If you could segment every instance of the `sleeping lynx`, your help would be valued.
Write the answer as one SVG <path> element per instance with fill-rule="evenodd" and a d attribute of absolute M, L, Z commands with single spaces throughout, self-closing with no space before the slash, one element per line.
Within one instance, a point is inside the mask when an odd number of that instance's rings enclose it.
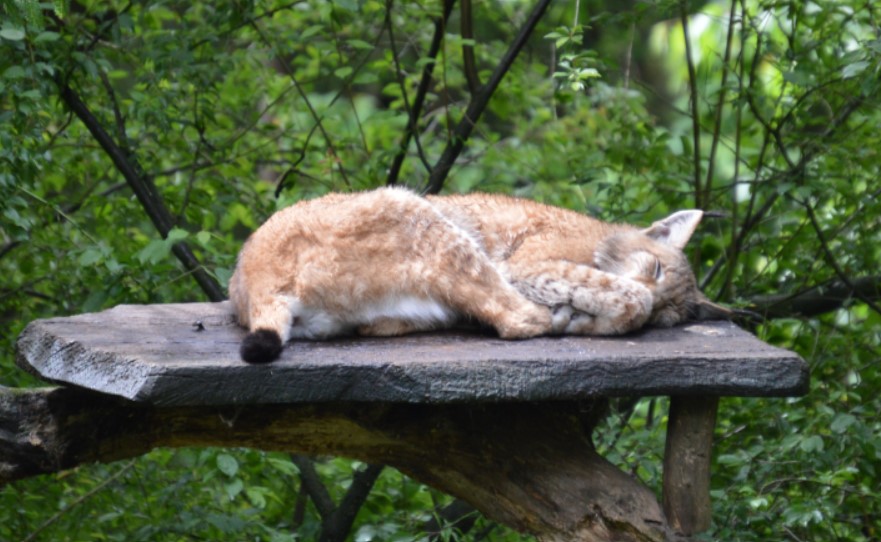
<path fill-rule="evenodd" d="M 276 213 L 250 237 L 243 248 L 230 283 L 230 296 L 240 324 L 250 329 L 240 348 L 246 362 L 267 362 L 277 358 L 288 339 L 319 339 L 355 332 L 362 335 L 387 336 L 447 327 L 466 316 L 493 327 L 502 338 L 525 338 L 546 334 L 614 335 L 626 333 L 647 324 L 671 326 L 691 318 L 726 316 L 728 311 L 709 302 L 699 291 L 682 249 L 701 219 L 701 211 L 681 211 L 642 230 L 630 226 L 605 223 L 575 212 L 515 198 L 485 194 L 422 197 L 405 190 L 389 188 L 354 194 L 334 194 L 297 204 Z"/>

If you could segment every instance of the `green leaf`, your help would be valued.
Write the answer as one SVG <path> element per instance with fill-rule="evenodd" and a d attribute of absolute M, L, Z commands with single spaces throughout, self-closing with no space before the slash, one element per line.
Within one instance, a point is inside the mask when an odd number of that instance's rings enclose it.
<path fill-rule="evenodd" d="M 766 508 L 768 505 L 768 501 L 766 497 L 756 497 L 749 500 L 749 504 L 750 508 L 754 509 Z"/>
<path fill-rule="evenodd" d="M 802 440 L 799 446 L 802 451 L 810 453 L 815 452 L 819 452 L 823 451 L 824 447 L 824 442 L 822 438 L 818 435 L 813 435 Z"/>
<path fill-rule="evenodd" d="M 238 473 L 239 467 L 238 462 L 232 455 L 222 453 L 217 456 L 216 461 L 217 468 L 224 474 L 229 477 L 233 477 Z"/>
<path fill-rule="evenodd" d="M 60 38 L 60 34 L 56 32 L 50 31 L 44 31 L 39 34 L 33 39 L 34 43 L 38 43 L 56 41 Z"/>
<path fill-rule="evenodd" d="M 732 454 L 723 454 L 718 457 L 717 461 L 719 464 L 736 466 L 741 465 L 747 462 L 748 458 L 744 456 Z"/>
<path fill-rule="evenodd" d="M 189 236 L 189 232 L 185 230 L 175 227 L 170 230 L 166 238 L 167 241 L 172 244 L 179 242 L 185 239 Z"/>
<path fill-rule="evenodd" d="M 250 502 L 258 509 L 262 509 L 266 507 L 265 488 L 246 488 L 245 493 Z"/>
<path fill-rule="evenodd" d="M 79 265 L 86 267 L 93 265 L 101 261 L 105 257 L 100 250 L 94 248 L 90 248 L 83 252 L 80 256 L 78 260 Z"/>
<path fill-rule="evenodd" d="M 26 70 L 21 66 L 15 65 L 6 69 L 3 73 L 3 78 L 8 79 L 20 79 L 26 75 Z"/>
<path fill-rule="evenodd" d="M 153 264 L 157 263 L 166 257 L 170 252 L 170 245 L 163 240 L 152 240 L 142 250 L 137 253 L 136 257 L 140 263 L 144 264 L 148 263 Z"/>
<path fill-rule="evenodd" d="M 783 79 L 795 85 L 800 86 L 805 86 L 809 84 L 812 79 L 811 75 L 803 71 L 797 70 L 793 70 L 789 71 L 782 72 Z"/>
<path fill-rule="evenodd" d="M 863 72 L 869 66 L 869 62 L 865 61 L 859 61 L 846 65 L 842 70 L 842 75 L 845 79 L 853 77 Z"/>
<path fill-rule="evenodd" d="M 9 26 L 0 29 L 0 37 L 7 40 L 12 41 L 20 41 L 24 39 L 26 34 L 23 29 L 15 27 Z"/>
<path fill-rule="evenodd" d="M 853 425 L 857 422 L 857 418 L 851 414 L 845 413 L 837 415 L 833 420 L 829 428 L 835 433 L 840 434 L 845 432 Z"/>
<path fill-rule="evenodd" d="M 356 39 L 347 39 L 347 44 L 356 49 L 368 50 L 372 50 L 374 48 L 373 44 L 367 42 L 362 40 Z"/>
<path fill-rule="evenodd" d="M 242 491 L 244 487 L 244 482 L 240 479 L 234 479 L 229 483 L 224 486 L 224 490 L 227 496 L 231 501 L 235 499 Z"/>
<path fill-rule="evenodd" d="M 290 476 L 297 474 L 298 470 L 295 464 L 291 461 L 287 459 L 282 459 L 270 457 L 267 461 L 274 469 L 285 475 Z"/>

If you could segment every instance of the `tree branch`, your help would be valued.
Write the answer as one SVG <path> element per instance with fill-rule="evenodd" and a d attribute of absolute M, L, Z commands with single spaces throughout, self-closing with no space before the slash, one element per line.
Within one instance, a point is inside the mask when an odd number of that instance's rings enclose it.
<path fill-rule="evenodd" d="M 881 315 L 881 308 L 876 304 L 872 298 L 866 295 L 856 288 L 844 272 L 832 253 L 825 235 L 817 219 L 812 206 L 806 202 L 805 207 L 811 224 L 816 234 L 821 247 L 824 259 L 833 270 L 840 281 L 845 284 L 852 294 L 868 305 L 872 310 Z"/>
<path fill-rule="evenodd" d="M 405 159 L 411 138 L 417 137 L 418 121 L 421 114 L 425 99 L 431 84 L 433 71 L 440 48 L 443 41 L 448 20 L 452 12 L 455 0 L 444 0 L 443 15 L 434 21 L 434 34 L 426 56 L 430 60 L 423 66 L 422 75 L 412 107 L 410 108 L 407 128 L 400 144 L 399 149 L 392 162 L 387 179 L 387 185 L 391 186 L 397 184 L 401 168 Z"/>
<path fill-rule="evenodd" d="M 466 79 L 469 91 L 472 95 L 477 92 L 481 85 L 477 71 L 473 45 L 464 42 L 462 46 L 463 62 L 463 69 Z M 473 41 L 474 39 L 472 4 L 471 0 L 460 0 L 460 13 L 461 35 L 463 39 Z"/>
<path fill-rule="evenodd" d="M 478 511 L 472 506 L 466 502 L 460 499 L 455 499 L 448 505 L 438 510 L 432 518 L 423 525 L 423 530 L 428 537 L 430 542 L 438 542 L 446 539 L 442 533 L 443 529 L 448 528 L 452 528 L 463 534 L 469 532 L 473 527 L 478 517 Z"/>
<path fill-rule="evenodd" d="M 415 141 L 418 155 L 429 175 L 431 171 L 431 166 L 426 157 L 418 135 L 418 113 L 411 108 L 407 94 L 406 83 L 398 58 L 398 53 L 391 16 L 393 0 L 387 0 L 386 7 L 386 16 L 385 23 L 389 37 L 391 54 L 395 67 L 395 73 L 401 92 L 403 102 L 408 119 L 408 125 L 405 134 L 405 140 L 408 144 L 411 135 Z M 396 178 L 400 170 L 394 172 Z M 392 185 L 394 182 L 389 181 L 387 184 Z M 403 156 L 400 152 L 395 156 Z M 433 66 L 434 62 L 429 64 Z"/>
<path fill-rule="evenodd" d="M 299 468 L 301 485 L 309 496 L 323 520 L 329 517 L 335 508 L 335 504 L 331 498 L 329 493 L 321 481 L 311 458 L 302 455 L 292 454 L 291 456 L 292 462 Z"/>
<path fill-rule="evenodd" d="M 368 465 L 365 469 L 356 473 L 346 494 L 342 501 L 323 522 L 322 531 L 319 537 L 319 542 L 344 542 L 350 532 L 356 516 L 369 494 L 375 482 L 383 470 L 383 465 Z"/>
<path fill-rule="evenodd" d="M 731 55 L 734 30 L 736 23 L 736 14 L 737 2 L 732 0 L 730 8 L 725 48 L 722 61 L 722 72 L 718 98 L 716 106 L 711 145 L 708 158 L 707 172 L 704 187 L 703 200 L 709 208 L 710 203 L 716 154 L 721 137 L 722 114 L 727 93 L 727 82 L 730 70 L 729 64 Z M 735 166 L 736 168 L 739 155 L 735 155 Z"/>
<path fill-rule="evenodd" d="M 251 21 L 250 24 L 264 43 L 267 46 L 272 50 L 274 55 L 290 80 L 306 106 L 315 123 L 313 130 L 317 127 L 325 140 L 329 153 L 336 159 L 340 158 L 336 148 L 329 134 L 325 129 L 322 121 L 322 117 L 317 113 L 308 96 L 299 83 L 293 70 L 283 55 L 278 52 L 274 43 L 270 41 L 256 21 Z M 345 170 L 340 163 L 338 169 L 346 185 L 352 187 Z"/>
<path fill-rule="evenodd" d="M 695 199 L 695 206 L 700 209 L 705 209 L 708 203 L 702 197 L 703 192 L 701 182 L 700 140 L 701 136 L 699 112 L 699 100 L 697 88 L 697 79 L 690 39 L 688 33 L 688 1 L 680 0 L 680 17 L 684 39 L 688 78 L 693 137 L 693 176 Z"/>
<path fill-rule="evenodd" d="M 541 19 L 551 0 L 539 0 L 527 20 L 521 28 L 487 82 L 472 98 L 466 111 L 454 130 L 450 141 L 433 169 L 427 184 L 423 189 L 423 193 L 436 194 L 442 189 L 444 182 L 462 150 L 474 127 L 495 91 L 528 39 L 535 27 Z"/>
<path fill-rule="evenodd" d="M 150 178 L 142 174 L 143 170 L 135 157 L 128 154 L 112 138 L 78 95 L 67 82 L 59 79 L 57 82 L 62 100 L 79 118 L 112 161 L 133 191 L 152 222 L 163 238 L 167 237 L 174 224 L 174 220 Z M 206 271 L 185 242 L 181 241 L 172 245 L 172 252 L 192 275 L 208 298 L 214 302 L 226 299 L 223 290 L 213 277 Z"/>
<path fill-rule="evenodd" d="M 324 132 L 320 117 L 313 116 L 315 122 L 306 137 L 299 155 L 295 160 L 286 162 L 289 166 L 278 178 L 274 195 L 277 199 L 285 187 L 285 182 L 289 175 L 297 171 L 297 166 L 305 159 L 308 146 L 315 132 L 319 127 Z M 385 24 L 377 35 L 373 42 L 373 49 L 365 53 L 359 62 L 343 82 L 340 88 L 328 104 L 326 108 L 331 108 L 351 85 L 371 57 L 377 46 L 385 30 Z M 290 74 L 289 76 L 292 82 L 292 87 L 303 96 L 303 92 L 298 83 Z M 258 118 L 262 117 L 274 103 L 267 106 Z M 274 101 L 278 101 L 282 96 L 278 96 Z M 348 181 L 343 171 L 344 180 Z M 288 65 L 285 69 L 290 70 Z M 307 106 L 311 104 L 307 101 Z M 297 172 L 301 175 L 305 173 Z M 279 57 L 280 61 L 284 60 Z"/>
<path fill-rule="evenodd" d="M 39 534 L 61 518 L 71 510 L 85 502 L 132 469 L 135 464 L 136 459 L 131 459 L 121 468 L 94 486 L 88 491 L 65 506 L 41 524 L 22 539 L 22 542 L 30 542 L 38 539 Z"/>
<path fill-rule="evenodd" d="M 751 298 L 750 309 L 761 314 L 767 319 L 791 317 L 811 317 L 830 312 L 840 309 L 855 298 L 876 302 L 881 300 L 881 276 L 868 276 L 854 279 L 850 279 L 846 282 L 837 279 L 826 282 L 792 294 L 779 294 L 758 296 Z"/>

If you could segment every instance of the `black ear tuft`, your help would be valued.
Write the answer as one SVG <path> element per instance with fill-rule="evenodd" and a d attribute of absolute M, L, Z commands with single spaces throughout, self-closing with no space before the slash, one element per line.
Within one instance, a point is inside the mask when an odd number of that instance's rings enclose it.
<path fill-rule="evenodd" d="M 277 359 L 282 350 L 283 345 L 280 337 L 276 331 L 265 329 L 257 329 L 247 335 L 241 343 L 240 352 L 241 357 L 245 362 L 252 363 L 267 363 Z"/>

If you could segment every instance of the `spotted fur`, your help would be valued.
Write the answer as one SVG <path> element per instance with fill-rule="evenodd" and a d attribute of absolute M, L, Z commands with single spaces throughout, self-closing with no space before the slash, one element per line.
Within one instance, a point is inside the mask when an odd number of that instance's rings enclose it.
<path fill-rule="evenodd" d="M 647 324 L 669 326 L 686 320 L 698 305 L 710 303 L 699 293 L 682 249 L 700 220 L 700 211 L 683 211 L 645 229 L 602 222 L 574 212 L 510 197 L 481 194 L 424 198 L 405 190 L 389 188 L 354 194 L 333 194 L 280 210 L 255 232 L 244 245 L 230 283 L 230 295 L 239 323 L 251 330 L 242 345 L 241 357 L 248 362 L 273 361 L 289 339 L 319 339 L 352 333 L 387 336 L 448 327 L 467 316 L 494 328 L 502 338 L 518 339 L 545 334 L 623 334 Z"/>

